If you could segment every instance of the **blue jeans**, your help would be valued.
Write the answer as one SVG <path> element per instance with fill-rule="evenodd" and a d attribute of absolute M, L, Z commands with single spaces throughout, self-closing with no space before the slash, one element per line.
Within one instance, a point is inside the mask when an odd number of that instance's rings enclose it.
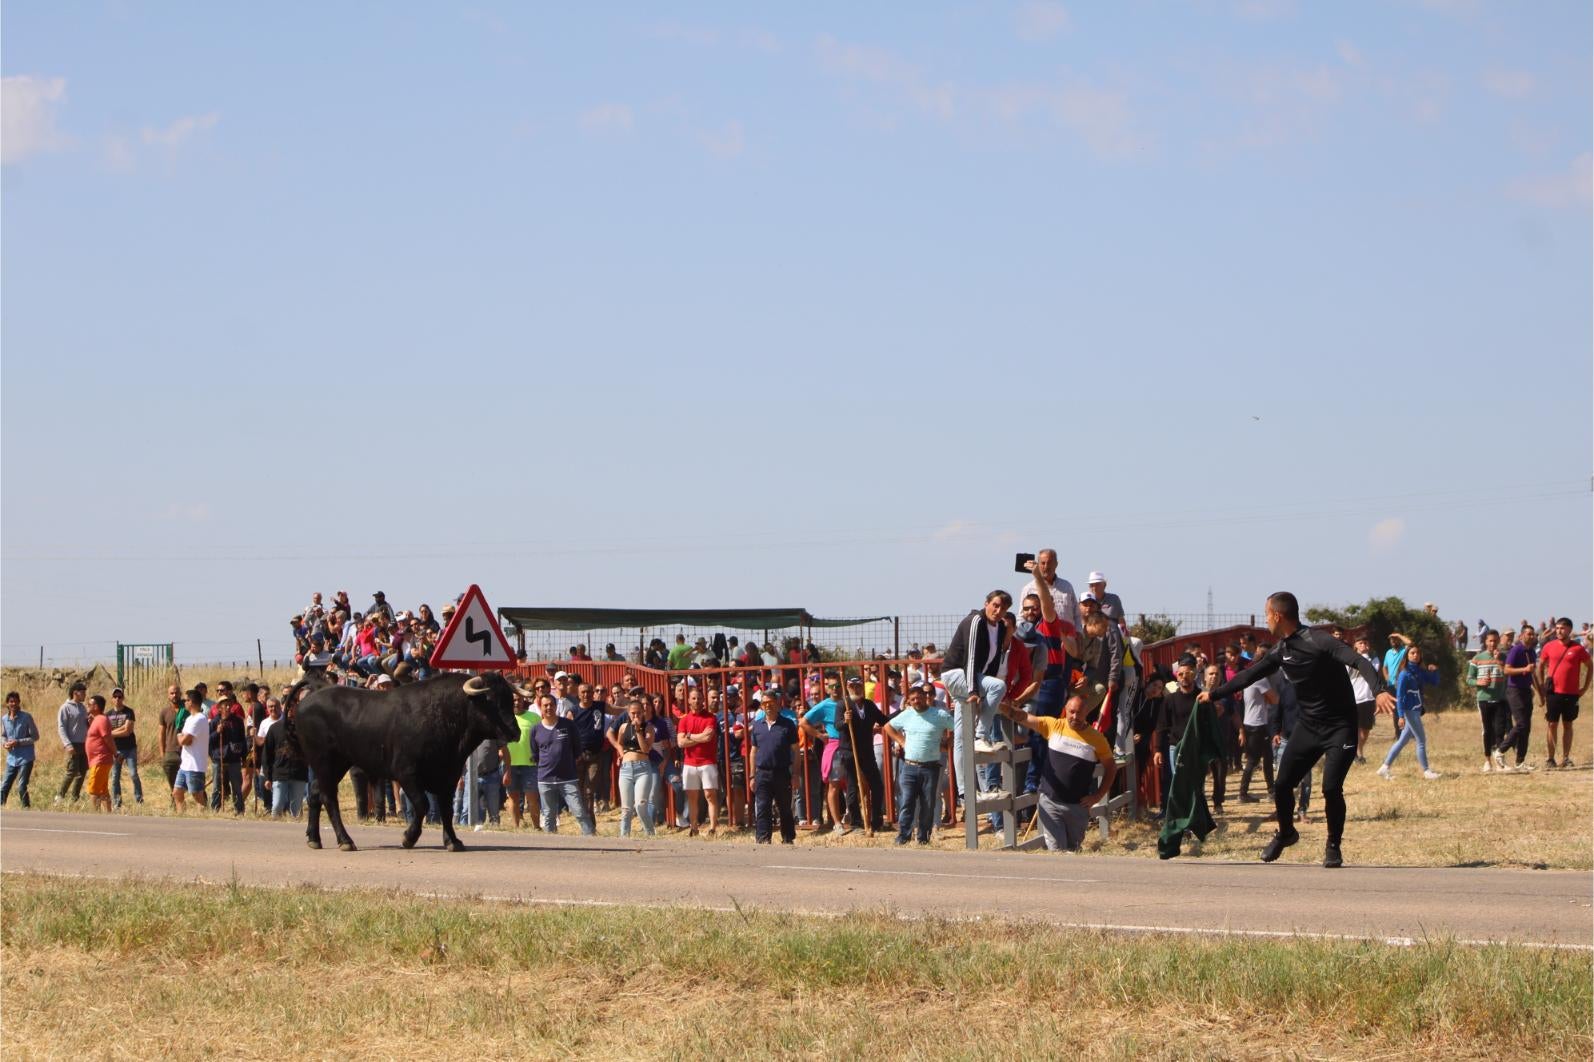
<path fill-rule="evenodd" d="M 941 767 L 940 763 L 916 764 L 903 760 L 901 764 L 902 796 L 898 822 L 898 843 L 906 843 L 915 826 L 919 843 L 929 843 L 935 822 L 936 800 Z"/>
<path fill-rule="evenodd" d="M 1401 718 L 1405 724 L 1389 750 L 1383 764 L 1386 768 L 1392 765 L 1403 748 L 1411 741 L 1415 740 L 1419 765 L 1425 771 L 1430 770 L 1426 749 L 1426 736 L 1421 714 L 1416 712 L 1401 712 Z"/>
<path fill-rule="evenodd" d="M 242 768 L 240 763 L 223 763 L 218 761 L 214 763 L 215 784 L 210 803 L 212 810 L 220 810 L 225 793 L 231 795 L 235 813 L 241 814 L 244 809 L 244 799 L 242 791 Z"/>
<path fill-rule="evenodd" d="M 619 787 L 622 812 L 621 817 L 620 836 L 630 837 L 633 818 L 639 819 L 646 834 L 650 836 L 655 835 L 655 821 L 653 815 L 653 803 L 658 781 L 657 771 L 649 760 L 622 762 L 619 769 Z"/>
<path fill-rule="evenodd" d="M 17 787 L 21 807 L 31 807 L 29 788 L 29 782 L 35 761 L 31 759 L 18 762 L 12 761 L 8 758 L 3 779 L 0 783 L 0 805 L 5 804 L 15 783 Z"/>
<path fill-rule="evenodd" d="M 1000 679 L 982 676 L 978 678 L 981 703 L 976 720 L 975 735 L 976 740 L 987 738 L 992 723 L 997 715 L 997 710 L 1006 692 L 1006 684 Z M 943 672 L 942 679 L 949 699 L 954 707 L 954 716 L 961 716 L 956 709 L 969 698 L 974 691 L 968 676 L 962 669 L 952 669 Z"/>
<path fill-rule="evenodd" d="M 427 806 L 426 819 L 427 824 L 439 825 L 441 821 L 441 812 L 436 796 L 430 793 L 425 794 Z M 407 822 L 414 819 L 414 809 L 406 794 L 400 793 L 399 810 Z"/>
<path fill-rule="evenodd" d="M 279 818 L 285 813 L 297 818 L 301 813 L 307 790 L 308 783 L 304 781 L 280 780 L 272 782 L 271 795 L 271 813 L 274 818 Z"/>
<path fill-rule="evenodd" d="M 112 794 L 114 806 L 119 808 L 122 803 L 122 794 L 121 785 L 124 766 L 128 769 L 131 775 L 135 803 L 143 803 L 143 794 L 141 780 L 138 770 L 138 758 L 137 749 L 126 752 L 120 752 L 121 759 L 114 765 L 112 781 Z"/>
<path fill-rule="evenodd" d="M 468 824 L 474 826 L 483 822 L 484 817 L 494 825 L 499 825 L 502 802 L 501 772 L 496 769 L 478 776 L 478 798 L 475 818 Z M 468 782 L 468 776 L 463 776 L 455 792 L 454 821 L 461 823 L 465 822 L 467 806 L 465 787 Z"/>
<path fill-rule="evenodd" d="M 678 821 L 685 818 L 685 797 L 683 780 L 679 764 L 673 763 L 660 769 L 662 776 L 661 784 L 669 786 L 674 795 L 673 805 Z M 654 803 L 655 821 L 660 824 L 664 824 L 667 809 L 665 801 L 656 797 Z"/>
<path fill-rule="evenodd" d="M 575 817 L 584 836 L 595 834 L 595 825 L 588 812 L 581 797 L 579 783 L 574 779 L 566 781 L 538 782 L 542 811 L 543 827 L 546 833 L 557 833 L 557 817 L 561 805 Z"/>

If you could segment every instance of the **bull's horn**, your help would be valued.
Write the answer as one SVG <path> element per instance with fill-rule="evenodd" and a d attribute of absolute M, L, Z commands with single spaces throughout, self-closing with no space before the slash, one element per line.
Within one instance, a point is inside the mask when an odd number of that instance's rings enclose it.
<path fill-rule="evenodd" d="M 463 691 L 470 695 L 479 695 L 488 692 L 488 688 L 484 679 L 479 676 L 473 676 L 463 685 Z"/>

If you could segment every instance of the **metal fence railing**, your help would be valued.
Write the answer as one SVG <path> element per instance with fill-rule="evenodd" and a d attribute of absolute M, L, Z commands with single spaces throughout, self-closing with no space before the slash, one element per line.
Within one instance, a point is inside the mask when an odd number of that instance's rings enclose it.
<path fill-rule="evenodd" d="M 524 636 L 526 658 L 531 661 L 567 659 L 571 648 L 583 644 L 591 657 L 601 658 L 605 645 L 612 643 L 628 661 L 636 662 L 640 648 L 656 636 L 672 646 L 676 633 L 684 634 L 689 644 L 701 637 L 712 644 L 715 633 L 770 644 L 779 653 L 790 638 L 810 639 L 830 659 L 853 659 L 904 655 L 911 649 L 944 648 L 966 612 L 905 615 L 844 627 L 788 628 L 749 631 L 681 626 L 645 630 L 527 631 Z M 219 641 L 163 643 L 163 664 L 230 663 L 239 668 L 292 666 L 295 649 L 291 639 L 275 636 L 231 642 Z M 86 642 L 78 643 L 4 643 L 4 664 L 11 667 L 79 667 L 101 662 L 115 671 L 119 642 Z M 1173 623 L 1176 635 L 1255 622 L 1258 617 L 1245 613 L 1137 609 L 1131 601 L 1127 620 L 1132 626 L 1143 616 Z M 123 649 L 124 668 L 130 661 L 129 646 Z"/>

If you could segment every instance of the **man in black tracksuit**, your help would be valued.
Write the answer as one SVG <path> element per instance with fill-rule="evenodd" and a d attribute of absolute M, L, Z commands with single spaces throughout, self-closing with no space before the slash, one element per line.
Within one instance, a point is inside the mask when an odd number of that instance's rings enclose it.
<path fill-rule="evenodd" d="M 1298 602 L 1292 593 L 1280 592 L 1269 596 L 1266 605 L 1267 627 L 1278 641 L 1265 655 L 1229 681 L 1198 695 L 1201 702 L 1233 695 L 1263 677 L 1281 669 L 1294 688 L 1299 705 L 1299 719 L 1283 753 L 1274 787 L 1278 830 L 1261 855 L 1263 862 L 1272 862 L 1300 838 L 1293 824 L 1295 789 L 1320 758 L 1324 760 L 1323 794 L 1328 833 L 1324 856 L 1324 867 L 1342 866 L 1340 848 L 1345 818 L 1343 781 L 1355 759 L 1358 726 L 1354 695 L 1346 667 L 1356 667 L 1376 695 L 1377 712 L 1392 714 L 1396 703 L 1372 662 L 1326 632 L 1315 631 L 1300 625 Z"/>

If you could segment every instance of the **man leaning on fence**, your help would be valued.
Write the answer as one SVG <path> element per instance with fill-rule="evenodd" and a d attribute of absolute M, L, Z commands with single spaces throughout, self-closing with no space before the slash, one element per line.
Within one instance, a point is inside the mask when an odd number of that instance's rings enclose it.
<path fill-rule="evenodd" d="M 795 721 L 781 711 L 781 695 L 778 689 L 771 687 L 762 692 L 763 711 L 749 726 L 750 738 L 754 752 L 755 816 L 755 841 L 766 844 L 772 840 L 772 818 L 778 816 L 782 844 L 794 844 L 795 826 L 792 805 L 792 759 L 798 740 L 798 729 Z"/>
<path fill-rule="evenodd" d="M 1046 757 L 1042 774 L 1037 815 L 1043 841 L 1049 851 L 1079 851 L 1089 822 L 1089 810 L 1108 794 L 1118 768 L 1108 741 L 1086 722 L 1085 702 L 1077 693 L 1066 700 L 1063 719 L 1032 715 L 1013 705 L 1004 705 L 1004 713 L 1018 724 L 1041 733 L 1046 740 Z M 1098 785 L 1094 775 L 1099 765 L 1103 774 Z"/>

